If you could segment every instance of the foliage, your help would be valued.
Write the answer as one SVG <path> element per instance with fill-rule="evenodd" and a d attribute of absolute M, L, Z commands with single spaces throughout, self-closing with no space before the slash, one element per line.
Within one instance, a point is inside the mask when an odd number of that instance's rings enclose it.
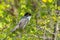
<path fill-rule="evenodd" d="M 59 20 L 60 20 L 60 16 L 59 16 L 60 14 L 57 13 L 58 11 L 56 11 L 56 9 L 60 10 L 60 6 L 57 7 L 56 1 L 57 2 L 57 0 L 17 0 L 17 1 L 16 0 L 2 0 L 0 1 L 0 38 L 2 40 L 4 39 L 4 40 L 43 40 L 44 38 L 42 38 L 46 36 L 47 38 L 51 38 L 52 39 L 52 36 L 53 34 L 52 33 L 54 32 L 54 28 L 55 26 L 54 26 L 57 22 L 59 22 L 58 24 L 59 24 L 58 28 L 60 28 L 59 26 L 60 26 L 60 21 Z M 30 12 L 32 14 L 32 17 L 28 25 L 25 28 L 23 31 L 17 30 L 14 33 L 10 33 L 11 30 L 17 25 L 22 16 L 23 17 L 26 12 Z M 60 33 L 59 31 L 57 35 L 57 39 L 59 40 L 60 39 L 60 36 L 59 36 L 60 35 L 59 33 Z M 44 33 L 45 33 L 45 36 L 44 36 Z M 58 29 L 58 30 L 60 30 Z"/>

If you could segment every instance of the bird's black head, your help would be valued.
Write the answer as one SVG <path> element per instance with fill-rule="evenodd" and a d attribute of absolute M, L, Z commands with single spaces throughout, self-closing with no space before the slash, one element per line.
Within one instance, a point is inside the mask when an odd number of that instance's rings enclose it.
<path fill-rule="evenodd" d="M 27 14 L 26 12 L 24 16 L 31 16 L 31 14 L 27 12 Z"/>

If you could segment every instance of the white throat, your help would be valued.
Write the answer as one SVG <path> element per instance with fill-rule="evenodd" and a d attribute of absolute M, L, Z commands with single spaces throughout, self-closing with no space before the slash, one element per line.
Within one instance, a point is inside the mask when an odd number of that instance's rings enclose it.
<path fill-rule="evenodd" d="M 31 18 L 31 16 L 26 17 L 30 20 Z"/>

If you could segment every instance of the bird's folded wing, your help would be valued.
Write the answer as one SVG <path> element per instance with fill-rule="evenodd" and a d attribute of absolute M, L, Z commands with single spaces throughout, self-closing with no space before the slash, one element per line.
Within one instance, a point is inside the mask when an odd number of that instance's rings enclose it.
<path fill-rule="evenodd" d="M 20 29 L 24 29 L 27 23 L 28 23 L 28 19 L 26 18 L 23 19 L 22 18 L 19 24 Z"/>
<path fill-rule="evenodd" d="M 24 19 L 21 19 L 17 25 L 18 26 L 15 26 L 13 30 L 10 31 L 13 32 L 17 29 L 20 28 L 20 29 L 24 29 L 26 25 L 29 20 L 26 18 L 22 18 Z"/>

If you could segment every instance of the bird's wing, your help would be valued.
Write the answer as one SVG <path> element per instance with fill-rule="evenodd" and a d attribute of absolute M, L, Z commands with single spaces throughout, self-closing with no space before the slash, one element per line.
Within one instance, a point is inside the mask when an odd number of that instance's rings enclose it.
<path fill-rule="evenodd" d="M 25 18 L 21 19 L 21 21 L 19 23 L 19 27 L 22 29 L 24 29 L 29 20 L 26 18 Z"/>
<path fill-rule="evenodd" d="M 17 29 L 20 28 L 20 29 L 24 29 L 26 25 L 29 20 L 26 18 L 22 18 L 17 25 L 18 26 L 15 26 L 13 30 L 10 31 L 13 32 Z"/>

